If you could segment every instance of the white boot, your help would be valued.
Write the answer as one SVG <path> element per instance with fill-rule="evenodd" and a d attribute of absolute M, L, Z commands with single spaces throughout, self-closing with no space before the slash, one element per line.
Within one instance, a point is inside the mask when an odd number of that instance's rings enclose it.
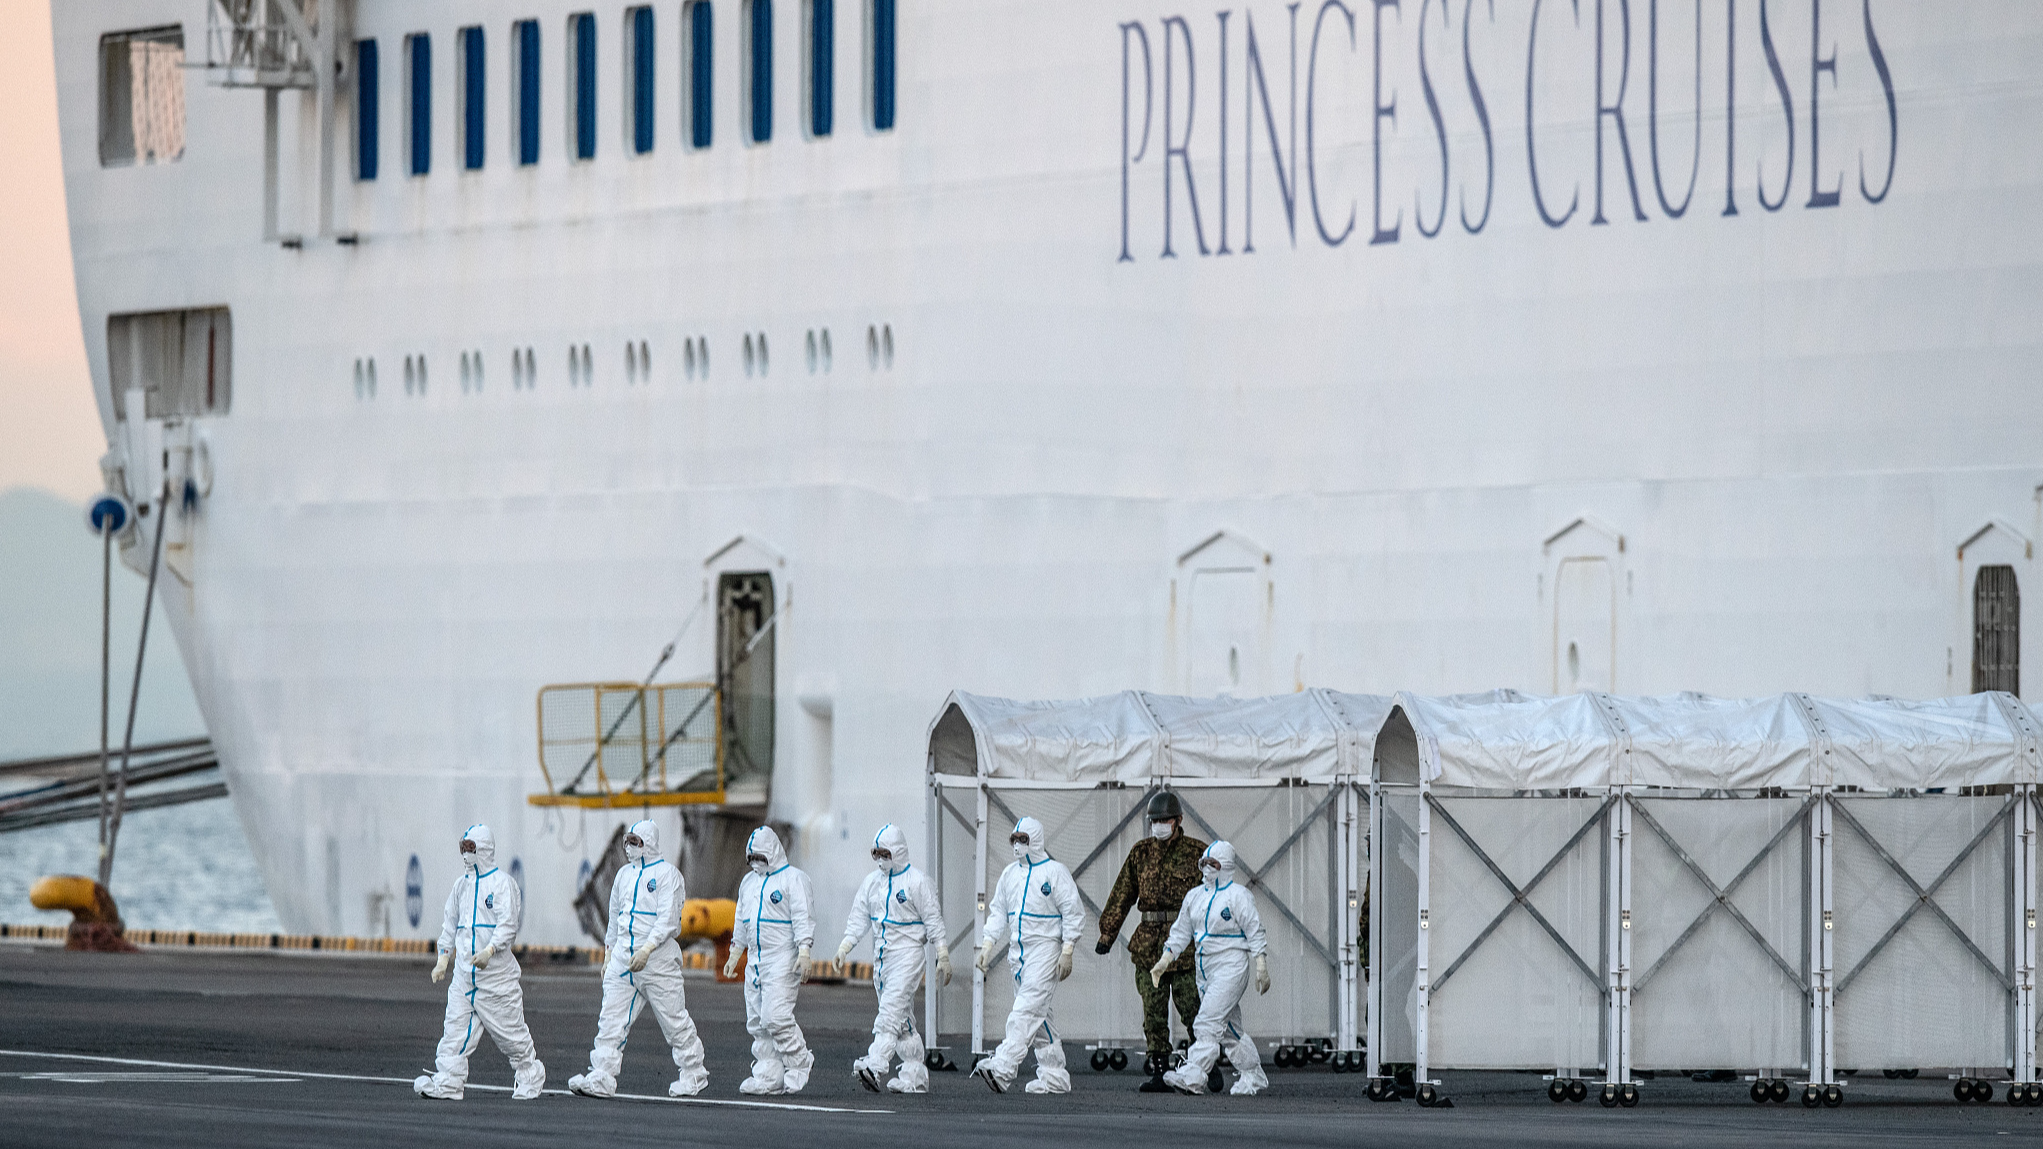
<path fill-rule="evenodd" d="M 593 1074 L 572 1075 L 568 1082 L 568 1088 L 572 1093 L 591 1098 L 602 1099 L 611 1098 L 615 1088 L 595 1079 Z"/>
<path fill-rule="evenodd" d="M 1169 1086 L 1181 1093 L 1192 1095 L 1204 1095 L 1207 1091 L 1206 1075 L 1197 1072 L 1196 1068 L 1188 1063 L 1164 1074 L 1162 1079 Z"/>
<path fill-rule="evenodd" d="M 459 1101 L 463 1099 L 465 1090 L 457 1086 L 446 1086 L 437 1084 L 433 1076 L 419 1076 L 414 1083 L 414 1090 L 422 1098 Z"/>
<path fill-rule="evenodd" d="M 921 1094 L 929 1092 L 926 1084 L 919 1084 L 911 1085 L 906 1083 L 898 1076 L 886 1082 L 887 1091 L 898 1094 Z"/>

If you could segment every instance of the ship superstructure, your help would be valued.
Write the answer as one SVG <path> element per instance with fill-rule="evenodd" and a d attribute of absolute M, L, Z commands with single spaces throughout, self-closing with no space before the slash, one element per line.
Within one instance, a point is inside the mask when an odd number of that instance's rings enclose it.
<path fill-rule="evenodd" d="M 1139 687 L 1186 694 L 1481 689 L 1938 694 L 2023 687 L 2020 597 L 2043 526 L 2043 308 L 2043 9 L 2015 0 L 1950 7 L 1870 0 L 1249 4 L 1193 11 L 1107 0 L 660 0 L 654 3 L 109 0 L 52 5 L 79 302 L 115 487 L 150 508 L 123 552 L 142 567 L 169 488 L 163 598 L 242 819 L 288 930 L 419 935 L 417 894 L 452 880 L 454 831 L 486 821 L 527 883 L 532 941 L 573 941 L 579 880 L 625 811 L 527 804 L 542 789 L 535 700 L 549 684 L 637 681 L 673 641 L 659 678 L 716 692 L 728 809 L 784 823 L 824 905 L 842 904 L 880 823 L 920 823 L 925 732 L 948 690 L 1059 698 Z"/>

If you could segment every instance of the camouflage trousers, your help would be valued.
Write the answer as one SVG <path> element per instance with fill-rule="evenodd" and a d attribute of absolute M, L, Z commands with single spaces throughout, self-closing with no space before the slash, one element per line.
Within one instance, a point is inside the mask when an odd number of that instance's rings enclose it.
<path fill-rule="evenodd" d="M 1173 999 L 1185 1029 L 1189 1032 L 1200 1007 L 1200 997 L 1195 974 L 1189 970 L 1164 974 L 1159 985 L 1153 985 L 1147 968 L 1138 964 L 1134 969 L 1143 1005 L 1143 1026 L 1147 1052 L 1160 1057 L 1167 1068 L 1171 1047 L 1169 1014 Z"/>

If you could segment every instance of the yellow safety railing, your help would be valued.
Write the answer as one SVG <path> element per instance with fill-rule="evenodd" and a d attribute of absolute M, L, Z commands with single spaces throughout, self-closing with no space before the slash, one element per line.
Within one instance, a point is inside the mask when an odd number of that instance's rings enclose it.
<path fill-rule="evenodd" d="M 563 684 L 543 687 L 537 697 L 539 764 L 547 792 L 528 796 L 530 805 L 604 808 L 723 803 L 726 787 L 718 693 L 713 683 L 694 682 L 644 686 L 634 683 Z"/>

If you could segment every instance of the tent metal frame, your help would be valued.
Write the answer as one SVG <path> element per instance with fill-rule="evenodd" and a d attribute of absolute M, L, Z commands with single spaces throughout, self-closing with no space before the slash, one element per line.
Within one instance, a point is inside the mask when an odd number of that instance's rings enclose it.
<path fill-rule="evenodd" d="M 1221 835 L 1203 816 L 1190 795 L 1202 790 L 1271 790 L 1289 787 L 1327 789 L 1269 856 L 1256 865 L 1237 854 L 1236 867 L 1244 882 L 1255 889 L 1259 903 L 1273 909 L 1297 931 L 1334 977 L 1332 1033 L 1337 1050 L 1356 1050 L 1359 1043 L 1357 1017 L 1363 973 L 1358 946 L 1360 887 L 1366 845 L 1356 837 L 1363 824 L 1360 780 L 1348 774 L 1325 780 L 1302 781 L 1290 778 L 1152 778 L 1126 812 L 1072 870 L 1075 880 L 1108 853 L 1130 822 L 1140 816 L 1152 794 L 1165 790 L 1177 793 L 1188 820 L 1216 841 Z M 984 931 L 991 894 L 989 868 L 990 818 L 996 814 L 1013 822 L 1017 817 L 999 792 L 1130 790 L 1135 787 L 1114 783 L 1045 781 L 931 773 L 929 777 L 928 819 L 931 872 L 940 885 L 945 881 L 939 819 L 947 814 L 972 835 L 974 846 L 974 915 L 971 929 L 948 940 L 952 952 Z M 1264 880 L 1317 823 L 1326 820 L 1335 860 L 1327 937 L 1323 940 Z M 985 972 L 973 971 L 971 1043 L 974 1052 L 986 1051 Z M 939 1030 L 938 993 L 924 993 L 924 1021 L 933 1042 Z M 952 801 L 946 791 L 970 789 L 976 795 L 971 819 Z M 1096 920 L 1100 908 L 1081 887 L 1080 898 Z M 1349 918 L 1353 928 L 1340 928 Z"/>

